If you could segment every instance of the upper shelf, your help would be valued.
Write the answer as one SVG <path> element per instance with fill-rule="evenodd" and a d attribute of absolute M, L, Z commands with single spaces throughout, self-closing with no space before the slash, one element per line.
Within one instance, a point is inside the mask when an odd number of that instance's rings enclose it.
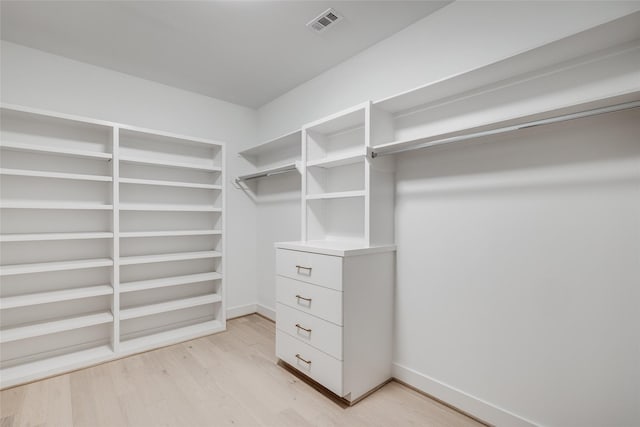
<path fill-rule="evenodd" d="M 366 110 L 369 104 L 368 102 L 366 103 L 357 105 L 307 124 L 303 127 L 306 131 L 310 131 L 322 134 L 332 134 L 351 129 L 363 126 L 365 125 Z"/>
<path fill-rule="evenodd" d="M 103 159 L 107 160 L 112 158 L 112 154 L 103 152 L 82 150 L 60 147 L 48 146 L 33 144 L 11 141 L 3 141 L 0 147 L 8 150 L 32 152 L 43 153 L 65 156 L 83 158 Z"/>
<path fill-rule="evenodd" d="M 245 150 L 238 152 L 239 155 L 252 161 L 255 161 L 258 157 L 275 151 L 293 149 L 297 148 L 299 150 L 301 139 L 301 130 L 297 130 L 270 140 Z"/>
<path fill-rule="evenodd" d="M 221 167 L 217 166 L 200 165 L 189 163 L 179 162 L 164 160 L 156 159 L 140 158 L 132 156 L 120 156 L 120 161 L 127 163 L 132 163 L 149 165 L 160 166 L 175 168 L 182 168 L 199 170 L 217 172 L 222 171 Z"/>
<path fill-rule="evenodd" d="M 395 114 L 401 114 L 406 111 L 425 106 L 431 103 L 464 93 L 468 91 L 498 83 L 503 83 L 535 70 L 540 70 L 615 46 L 624 44 L 636 40 L 640 37 L 640 28 L 638 24 L 638 12 L 546 45 L 542 45 L 514 56 L 507 57 L 497 61 L 450 76 L 402 93 L 377 101 L 373 103 L 376 108 Z"/>

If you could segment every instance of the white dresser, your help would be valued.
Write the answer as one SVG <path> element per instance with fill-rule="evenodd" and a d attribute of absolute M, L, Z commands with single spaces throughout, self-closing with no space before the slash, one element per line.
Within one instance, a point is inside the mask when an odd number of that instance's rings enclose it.
<path fill-rule="evenodd" d="M 343 244 L 292 242 L 276 243 L 277 300 L 276 317 L 276 352 L 279 359 L 322 385 L 348 402 L 353 403 L 391 378 L 393 311 L 393 294 L 395 249 L 394 245 L 373 247 L 347 247 Z"/>

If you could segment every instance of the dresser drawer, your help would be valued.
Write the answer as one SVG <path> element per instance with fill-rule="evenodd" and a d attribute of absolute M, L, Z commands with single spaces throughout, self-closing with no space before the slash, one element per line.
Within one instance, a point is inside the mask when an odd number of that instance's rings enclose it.
<path fill-rule="evenodd" d="M 307 344 L 301 342 L 284 332 L 276 330 L 276 353 L 279 358 L 306 375 L 310 377 L 338 395 L 343 397 L 342 370 L 342 362 L 318 350 Z"/>
<path fill-rule="evenodd" d="M 303 342 L 307 343 L 339 360 L 342 360 L 342 327 L 308 314 L 302 312 L 278 302 L 276 312 L 276 327 Z"/>
<path fill-rule="evenodd" d="M 276 270 L 277 274 L 283 276 L 338 290 L 342 290 L 342 258 L 340 257 L 297 251 L 282 249 L 276 249 Z"/>
<path fill-rule="evenodd" d="M 276 279 L 276 298 L 278 302 L 333 323 L 338 325 L 342 325 L 342 292 L 279 276 Z"/>

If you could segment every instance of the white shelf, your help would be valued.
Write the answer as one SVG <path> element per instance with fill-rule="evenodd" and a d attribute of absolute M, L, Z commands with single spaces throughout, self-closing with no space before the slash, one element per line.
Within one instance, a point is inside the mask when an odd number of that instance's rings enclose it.
<path fill-rule="evenodd" d="M 171 277 L 147 280 L 121 283 L 120 286 L 120 292 L 123 293 L 174 286 L 216 280 L 222 279 L 222 274 L 215 272 L 211 272 L 209 273 L 205 273 Z"/>
<path fill-rule="evenodd" d="M 76 233 L 26 233 L 6 234 L 0 235 L 0 242 L 12 242 L 35 241 L 68 240 L 78 240 L 101 239 L 109 239 L 113 237 L 113 232 L 78 232 Z"/>
<path fill-rule="evenodd" d="M 100 258 L 96 259 L 90 259 L 54 262 L 23 264 L 17 264 L 0 266 L 0 276 L 5 276 L 23 274 L 72 270 L 76 270 L 90 268 L 95 268 L 109 266 L 113 265 L 113 261 L 108 258 Z"/>
<path fill-rule="evenodd" d="M 317 132 L 323 134 L 332 134 L 359 127 L 365 125 L 365 114 L 368 104 L 369 103 L 364 103 L 333 114 L 305 125 L 304 129 L 308 131 Z"/>
<path fill-rule="evenodd" d="M 108 159 L 112 159 L 112 154 L 108 153 L 97 152 L 58 147 L 48 146 L 8 141 L 3 141 L 0 147 L 1 148 L 17 151 L 35 152 L 84 158 Z"/>
<path fill-rule="evenodd" d="M 151 237 L 161 237 L 184 236 L 189 236 L 212 235 L 221 235 L 223 231 L 219 230 L 173 230 L 171 231 L 150 231 L 128 232 L 121 232 L 120 235 L 121 238 L 128 238 Z"/>
<path fill-rule="evenodd" d="M 7 329 L 0 331 L 0 343 L 4 343 L 14 341 L 66 331 L 112 322 L 113 318 L 112 312 L 102 312 L 83 316 L 73 317 L 64 319 L 37 323 Z"/>
<path fill-rule="evenodd" d="M 60 210 L 110 210 L 114 209 L 112 205 L 93 203 L 65 202 L 43 202 L 21 201 L 4 201 L 0 203 L 0 209 L 27 209 Z"/>
<path fill-rule="evenodd" d="M 221 167 L 216 166 L 212 166 L 200 165 L 189 163 L 164 160 L 152 159 L 144 159 L 131 156 L 120 156 L 120 161 L 128 163 L 133 163 L 147 165 L 162 166 L 176 168 L 180 168 L 193 169 L 207 171 L 218 172 L 222 170 Z"/>
<path fill-rule="evenodd" d="M 175 187 L 192 188 L 203 189 L 220 190 L 222 187 L 219 185 L 209 184 L 205 184 L 186 182 L 169 181 L 159 180 L 141 179 L 135 178 L 120 178 L 119 183 L 140 185 L 163 186 Z"/>
<path fill-rule="evenodd" d="M 365 153 L 363 149 L 359 149 L 357 152 L 352 152 L 330 155 L 324 158 L 313 160 L 307 161 L 307 167 L 319 167 L 328 168 L 340 166 L 357 163 L 362 161 L 365 157 Z"/>
<path fill-rule="evenodd" d="M 196 252 L 187 252 L 163 254 L 151 255 L 134 256 L 120 257 L 120 265 L 128 265 L 152 263 L 187 260 L 213 258 L 217 258 L 221 257 L 221 253 L 216 251 L 200 251 Z"/>
<path fill-rule="evenodd" d="M 250 148 L 239 152 L 239 155 L 246 158 L 255 158 L 261 155 L 279 150 L 290 148 L 299 148 L 301 143 L 301 130 L 297 130 L 262 143 Z"/>
<path fill-rule="evenodd" d="M 12 176 L 35 177 L 59 179 L 78 180 L 108 182 L 112 182 L 112 177 L 108 176 L 85 174 L 64 173 L 22 169 L 18 169 L 0 168 L 0 175 Z"/>
<path fill-rule="evenodd" d="M 126 203 L 120 205 L 120 210 L 127 211 L 163 211 L 170 212 L 174 211 L 197 212 L 221 212 L 223 209 L 212 206 L 202 205 L 190 205 L 168 204 L 132 204 Z"/>
<path fill-rule="evenodd" d="M 193 307 L 221 302 L 221 295 L 213 294 L 176 300 L 160 303 L 128 308 L 124 308 L 120 310 L 120 319 L 124 320 L 137 318 L 156 314 L 178 310 Z"/>
<path fill-rule="evenodd" d="M 0 309 L 6 309 L 44 304 L 55 302 L 80 299 L 106 295 L 111 295 L 114 289 L 108 285 L 93 286 L 55 291 L 34 293 L 16 296 L 0 298 Z"/>
<path fill-rule="evenodd" d="M 102 362 L 112 358 L 114 354 L 109 345 L 104 345 L 96 347 L 49 358 L 6 368 L 0 370 L 0 387 L 5 388 L 35 380 L 66 372 L 93 364 Z"/>
<path fill-rule="evenodd" d="M 357 191 L 351 191 L 337 192 L 314 194 L 310 194 L 306 196 L 306 200 L 317 200 L 332 199 L 345 198 L 364 197 L 366 193 L 364 190 L 359 190 Z"/>
<path fill-rule="evenodd" d="M 162 332 L 136 338 L 121 341 L 120 346 L 121 353 L 125 354 L 129 354 L 145 350 L 188 340 L 222 331 L 224 330 L 224 324 L 217 320 L 212 320 L 206 322 Z"/>

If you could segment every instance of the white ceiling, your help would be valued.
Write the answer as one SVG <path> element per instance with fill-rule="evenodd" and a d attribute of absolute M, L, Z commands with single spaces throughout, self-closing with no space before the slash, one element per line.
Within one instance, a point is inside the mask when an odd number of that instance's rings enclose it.
<path fill-rule="evenodd" d="M 11 1 L 1 0 L 1 33 L 2 39 L 77 60 L 251 107 L 260 106 L 440 8 L 449 1 L 86 1 Z M 346 18 L 324 33 L 313 33 L 304 24 L 329 7 L 333 7 Z"/>

